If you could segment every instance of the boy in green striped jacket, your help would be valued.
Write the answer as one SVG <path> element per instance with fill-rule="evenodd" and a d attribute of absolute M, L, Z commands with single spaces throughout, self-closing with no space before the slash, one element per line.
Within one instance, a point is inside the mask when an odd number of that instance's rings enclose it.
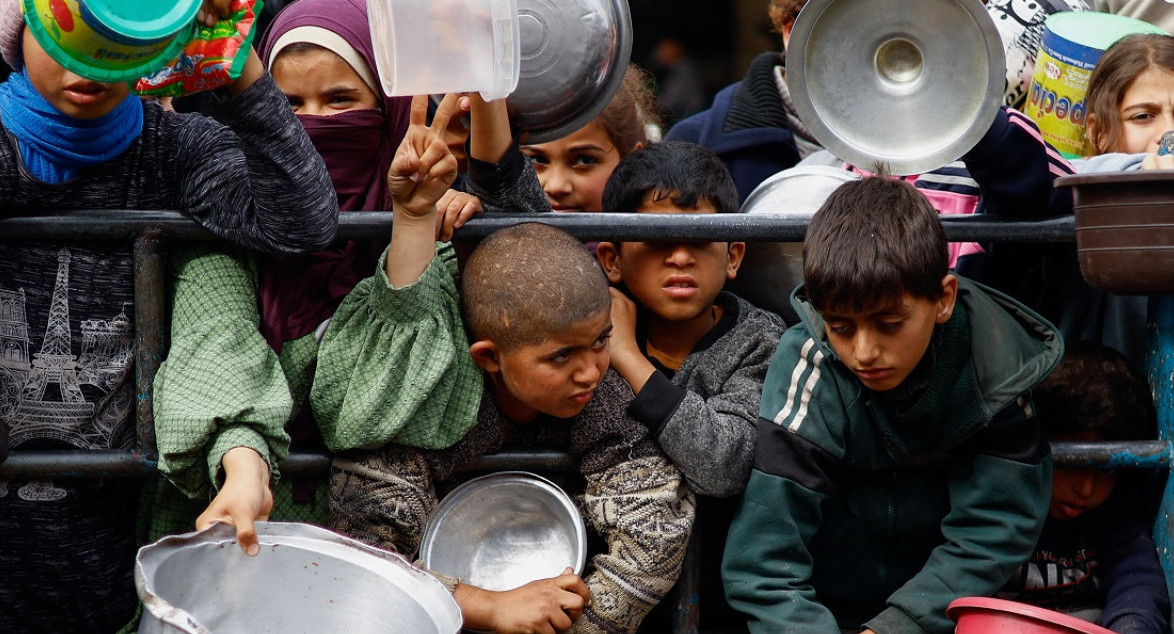
<path fill-rule="evenodd" d="M 949 272 L 947 242 L 939 218 L 926 198 L 906 182 L 881 176 L 845 184 L 833 193 L 810 223 L 804 246 L 804 283 L 791 297 L 803 323 L 784 332 L 765 381 L 753 472 L 727 539 L 722 578 L 731 605 L 748 616 L 751 632 L 808 632 L 945 633 L 954 631 L 945 608 L 957 597 L 993 594 L 1030 555 L 1048 510 L 1052 460 L 1031 405 L 1030 391 L 1049 374 L 1063 354 L 1063 342 L 1050 324 L 1013 300 Z"/>

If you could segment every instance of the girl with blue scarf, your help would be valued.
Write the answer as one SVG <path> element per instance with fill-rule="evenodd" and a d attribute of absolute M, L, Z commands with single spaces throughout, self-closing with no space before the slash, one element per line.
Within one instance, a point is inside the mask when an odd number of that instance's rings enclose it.
<path fill-rule="evenodd" d="M 254 51 L 237 81 L 225 88 L 211 117 L 165 112 L 159 104 L 130 95 L 127 85 L 95 82 L 67 71 L 42 49 L 25 26 L 19 0 L 0 0 L 0 55 L 14 71 L 0 87 L 0 215 L 68 215 L 81 210 L 179 210 L 222 240 L 268 252 L 293 253 L 324 248 L 332 241 L 337 225 L 337 201 L 326 167 Z M 135 450 L 135 323 L 134 260 L 130 241 L 94 240 L 60 243 L 8 240 L 0 257 L 0 302 L 4 323 L 0 345 L 0 434 L 14 450 Z M 133 479 L 0 480 L 0 632 L 65 631 L 111 632 L 134 627 L 138 602 L 133 579 L 137 516 L 159 510 L 140 506 L 141 481 Z M 225 15 L 226 0 L 209 0 L 207 9 Z M 163 423 L 156 430 L 162 445 L 175 431 Z"/>

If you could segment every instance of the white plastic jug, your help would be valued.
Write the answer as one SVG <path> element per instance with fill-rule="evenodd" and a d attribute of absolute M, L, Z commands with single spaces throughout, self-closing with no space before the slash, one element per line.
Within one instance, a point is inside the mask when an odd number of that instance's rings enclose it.
<path fill-rule="evenodd" d="M 477 91 L 486 99 L 504 99 L 517 87 L 520 70 L 520 41 L 516 0 L 366 0 L 378 75 L 384 92 L 390 96 L 403 96 Z"/>

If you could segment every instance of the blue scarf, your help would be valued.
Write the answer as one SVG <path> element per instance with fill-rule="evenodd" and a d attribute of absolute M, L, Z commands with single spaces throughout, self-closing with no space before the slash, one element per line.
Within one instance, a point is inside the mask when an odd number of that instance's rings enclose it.
<path fill-rule="evenodd" d="M 142 132 L 143 109 L 139 99 L 131 94 L 111 112 L 97 119 L 77 119 L 61 113 L 36 91 L 28 78 L 26 69 L 12 73 L 0 87 L 0 121 L 16 137 L 23 161 L 33 176 L 45 183 L 56 184 L 73 178 L 79 168 L 109 161 L 124 152 Z"/>

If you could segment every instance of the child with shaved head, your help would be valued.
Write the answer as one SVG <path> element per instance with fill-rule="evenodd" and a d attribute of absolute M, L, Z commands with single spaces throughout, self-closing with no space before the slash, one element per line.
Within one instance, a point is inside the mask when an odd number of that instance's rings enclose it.
<path fill-rule="evenodd" d="M 611 302 L 606 279 L 584 245 L 564 232 L 544 224 L 526 223 L 503 229 L 486 238 L 468 259 L 458 293 L 457 266 L 452 246 L 434 241 L 448 219 L 438 222 L 436 204 L 455 175 L 455 160 L 442 141 L 443 124 L 424 125 L 425 99 L 413 103 L 412 123 L 390 171 L 394 218 L 391 242 L 379 274 L 360 283 L 339 308 L 325 336 L 320 363 L 338 369 L 384 367 L 394 377 L 378 397 L 377 406 L 400 408 L 403 426 L 372 425 L 365 416 L 344 414 L 356 399 L 311 399 L 329 446 L 340 453 L 332 467 L 329 522 L 337 531 L 413 557 L 438 494 L 461 468 L 508 444 L 563 449 L 578 457 L 586 488 L 581 504 L 588 526 L 603 537 L 610 549 L 592 558 L 585 580 L 568 570 L 507 592 L 493 592 L 438 574 L 462 608 L 466 627 L 497 632 L 632 632 L 673 586 L 680 571 L 694 516 L 694 500 L 679 474 L 649 436 L 646 428 L 625 413 L 633 394 L 621 377 L 608 370 Z M 360 358 L 341 359 L 329 350 L 330 341 L 366 337 Z M 425 357 L 432 363 L 407 376 L 395 374 L 394 368 Z"/>

